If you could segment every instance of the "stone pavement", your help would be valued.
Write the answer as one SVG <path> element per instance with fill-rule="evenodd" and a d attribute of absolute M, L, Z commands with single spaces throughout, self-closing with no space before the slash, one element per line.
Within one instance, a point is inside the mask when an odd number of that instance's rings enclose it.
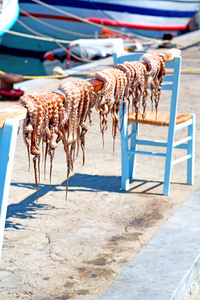
<path fill-rule="evenodd" d="M 167 221 L 158 231 L 147 244 L 129 264 L 106 291 L 100 300 L 117 300 L 124 299 L 128 300 L 137 299 L 147 300 L 151 299 L 158 300 L 177 300 L 182 299 L 187 300 L 191 299 L 198 300 L 200 292 L 199 278 L 200 274 L 200 237 L 199 233 L 200 227 L 200 186 L 181 206 Z"/>
<path fill-rule="evenodd" d="M 199 73 L 189 73 L 181 74 L 180 98 L 178 111 L 187 113 L 195 112 L 197 117 L 196 153 L 196 170 L 195 185 L 189 187 L 186 183 L 186 166 L 184 162 L 173 167 L 171 190 L 170 196 L 162 196 L 162 189 L 164 160 L 138 156 L 137 162 L 136 180 L 131 182 L 131 190 L 123 193 L 120 189 L 120 140 L 118 135 L 115 144 L 115 153 L 114 158 L 112 149 L 111 120 L 109 120 L 109 128 L 105 135 L 105 144 L 103 149 L 99 126 L 98 114 L 94 111 L 92 115 L 93 122 L 86 136 L 86 161 L 83 167 L 81 150 L 74 166 L 74 172 L 70 175 L 68 197 L 65 201 L 66 169 L 65 157 L 62 145 L 56 149 L 53 167 L 52 183 L 49 187 L 48 172 L 45 180 L 42 173 L 39 188 L 39 199 L 37 204 L 34 180 L 33 165 L 29 172 L 26 148 L 22 136 L 22 122 L 20 127 L 16 150 L 10 193 L 0 273 L 0 300 L 9 299 L 27 299 L 41 300 L 74 299 L 95 300 L 100 298 L 117 277 L 167 221 L 198 187 L 200 180 L 200 154 L 199 150 L 200 134 L 200 128 Z M 200 69 L 199 53 L 200 49 L 198 42 L 182 51 L 183 61 L 182 69 Z M 56 90 L 61 80 L 54 80 L 26 89 L 27 94 L 36 91 L 52 91 Z M 155 128 L 156 133 L 150 127 L 141 127 L 140 133 L 145 137 L 150 137 L 156 134 L 158 139 L 166 135 L 166 129 Z M 168 102 L 164 94 L 159 104 L 159 110 L 164 109 Z M 16 103 L 0 102 L 0 109 Z M 73 80 L 68 78 L 61 81 Z"/>

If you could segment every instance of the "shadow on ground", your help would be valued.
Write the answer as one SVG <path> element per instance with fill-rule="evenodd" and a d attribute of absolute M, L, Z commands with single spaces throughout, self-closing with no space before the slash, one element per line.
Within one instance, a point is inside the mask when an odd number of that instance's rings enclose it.
<path fill-rule="evenodd" d="M 105 191 L 115 193 L 128 193 L 128 192 L 141 194 L 158 195 L 162 194 L 155 193 L 154 189 L 164 184 L 162 182 L 155 181 L 137 180 L 131 180 L 131 185 L 134 181 L 134 186 L 131 186 L 129 191 L 122 191 L 120 186 L 121 184 L 121 176 L 106 176 L 92 175 L 77 173 L 70 177 L 69 182 L 69 191 L 73 193 L 79 191 L 92 192 Z M 57 208 L 53 205 L 43 204 L 40 201 L 36 202 L 37 196 L 35 188 L 35 184 L 25 183 L 11 183 L 12 187 L 13 186 L 29 189 L 33 191 L 31 195 L 22 200 L 21 202 L 8 205 L 7 211 L 7 215 L 6 228 L 11 227 L 17 229 L 22 226 L 18 223 L 13 222 L 8 218 L 17 218 L 19 219 L 32 218 L 39 212 Z M 51 191 L 59 191 L 64 190 L 66 186 L 66 180 L 59 185 L 39 184 L 39 189 L 38 198 L 40 198 L 46 194 Z M 151 185 L 151 187 L 146 188 L 147 183 Z M 143 190 L 138 193 L 138 189 Z"/>

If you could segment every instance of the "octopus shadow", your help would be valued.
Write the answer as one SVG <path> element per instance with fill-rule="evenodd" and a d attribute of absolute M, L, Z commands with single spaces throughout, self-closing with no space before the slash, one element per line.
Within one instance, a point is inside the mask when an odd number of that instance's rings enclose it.
<path fill-rule="evenodd" d="M 24 229 L 26 228 L 19 223 L 15 222 L 11 220 L 9 220 L 9 218 L 20 219 L 27 219 L 27 218 L 31 219 L 35 217 L 39 212 L 44 211 L 44 213 L 48 210 L 52 209 L 56 209 L 56 207 L 51 205 L 46 204 L 42 204 L 39 200 L 37 203 L 37 195 L 35 187 L 35 184 L 19 183 L 11 183 L 12 186 L 27 188 L 34 191 L 33 192 L 33 193 L 21 201 L 17 203 L 9 204 L 7 207 L 7 211 L 5 228 Z M 39 187 L 38 196 L 38 200 L 44 195 L 56 187 L 49 187 L 49 185 L 40 184 Z"/>
<path fill-rule="evenodd" d="M 56 207 L 52 205 L 44 204 L 40 201 L 40 198 L 45 195 L 49 192 L 63 191 L 65 199 L 65 194 L 66 180 L 59 185 L 39 184 L 38 187 L 38 202 L 37 200 L 37 196 L 35 184 L 25 183 L 11 183 L 12 186 L 28 189 L 34 192 L 21 201 L 17 203 L 9 204 L 7 208 L 7 212 L 5 228 L 26 229 L 23 225 L 18 222 L 16 222 L 10 218 L 17 220 L 22 219 L 31 219 L 37 217 L 35 216 L 42 213 L 46 214 L 47 210 L 56 209 Z M 69 185 L 68 192 L 85 191 L 90 192 L 99 191 L 120 192 L 120 177 L 112 176 L 95 176 L 84 174 L 75 174 L 70 177 L 69 181 Z"/>

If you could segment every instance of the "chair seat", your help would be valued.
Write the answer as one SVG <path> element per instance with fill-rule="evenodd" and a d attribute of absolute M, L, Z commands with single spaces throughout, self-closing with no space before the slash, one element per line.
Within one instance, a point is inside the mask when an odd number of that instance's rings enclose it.
<path fill-rule="evenodd" d="M 156 112 L 154 111 L 146 111 L 146 117 L 144 118 L 142 117 L 142 113 L 139 112 L 138 115 L 138 123 L 145 124 L 147 124 L 157 126 L 169 126 L 169 122 L 170 114 L 169 112 L 158 111 L 156 115 Z M 177 113 L 176 118 L 176 124 L 179 124 L 184 122 L 192 118 L 192 115 L 188 114 L 181 113 Z M 132 112 L 128 114 L 128 122 L 132 123 L 136 123 L 135 114 L 135 113 L 133 110 Z"/>

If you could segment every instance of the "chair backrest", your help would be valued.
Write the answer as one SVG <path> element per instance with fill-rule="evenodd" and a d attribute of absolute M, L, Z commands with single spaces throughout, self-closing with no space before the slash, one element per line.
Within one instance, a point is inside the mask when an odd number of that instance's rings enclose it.
<path fill-rule="evenodd" d="M 171 90 L 171 98 L 170 115 L 170 119 L 169 126 L 175 126 L 177 109 L 178 104 L 180 79 L 181 67 L 181 61 L 182 61 L 180 56 L 176 57 L 172 60 L 166 63 L 166 69 L 170 69 L 174 72 L 170 75 L 166 74 L 163 82 L 161 86 L 162 86 L 162 90 Z M 114 65 L 118 64 L 118 63 L 122 64 L 126 61 L 138 61 L 139 59 L 144 53 L 134 53 L 122 55 L 120 55 L 117 53 L 113 53 L 113 57 Z"/>

